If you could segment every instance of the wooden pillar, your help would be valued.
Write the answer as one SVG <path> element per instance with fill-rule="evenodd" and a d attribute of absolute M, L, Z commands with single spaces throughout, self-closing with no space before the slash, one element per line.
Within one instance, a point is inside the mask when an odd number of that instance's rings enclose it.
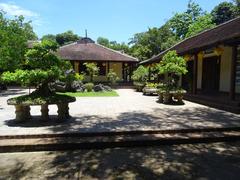
<path fill-rule="evenodd" d="M 74 69 L 76 73 L 79 73 L 79 63 L 80 62 L 76 61 L 74 63 Z"/>
<path fill-rule="evenodd" d="M 236 70 L 237 54 L 237 47 L 236 45 L 232 47 L 232 51 L 231 66 L 230 83 L 230 87 L 229 96 L 230 100 L 235 100 L 235 93 L 236 77 Z"/>
<path fill-rule="evenodd" d="M 193 62 L 194 60 L 193 65 L 193 82 L 192 87 L 193 85 L 192 89 L 192 93 L 194 94 L 197 94 L 197 78 L 198 64 L 198 55 L 196 54 L 195 53 L 194 58 Z"/>
<path fill-rule="evenodd" d="M 110 64 L 108 60 L 107 65 L 107 73 L 111 72 L 110 71 Z"/>

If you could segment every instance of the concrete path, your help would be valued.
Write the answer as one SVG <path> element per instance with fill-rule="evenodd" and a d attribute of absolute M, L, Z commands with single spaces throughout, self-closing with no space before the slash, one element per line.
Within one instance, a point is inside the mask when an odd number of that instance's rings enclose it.
<path fill-rule="evenodd" d="M 76 102 L 70 104 L 70 113 L 73 117 L 69 121 L 62 123 L 58 123 L 56 118 L 57 112 L 57 106 L 50 106 L 49 114 L 53 115 L 51 121 L 47 122 L 41 122 L 39 118 L 40 114 L 40 107 L 31 107 L 31 113 L 34 117 L 31 121 L 17 125 L 14 121 L 14 106 L 8 106 L 6 102 L 8 98 L 18 95 L 26 94 L 29 90 L 19 89 L 11 89 L 8 91 L 0 95 L 0 135 L 42 134 L 62 133 L 77 132 L 93 132 L 116 131 L 147 130 L 174 129 L 196 128 L 219 127 L 233 127 L 240 126 L 240 115 L 238 115 L 190 102 L 186 101 L 184 106 L 175 106 L 159 104 L 156 96 L 145 96 L 131 89 L 118 89 L 119 97 L 85 97 L 77 98 Z"/>

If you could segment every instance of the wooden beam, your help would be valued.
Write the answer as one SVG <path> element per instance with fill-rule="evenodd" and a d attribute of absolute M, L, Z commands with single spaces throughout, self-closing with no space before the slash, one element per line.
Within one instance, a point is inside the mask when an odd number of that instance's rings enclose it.
<path fill-rule="evenodd" d="M 193 65 L 193 82 L 192 87 L 193 85 L 192 89 L 192 93 L 194 94 L 197 94 L 197 78 L 198 64 L 198 55 L 196 54 L 195 53 L 194 58 L 193 62 L 194 60 Z"/>
<path fill-rule="evenodd" d="M 232 47 L 232 51 L 231 66 L 230 83 L 230 87 L 229 96 L 230 100 L 235 100 L 235 93 L 236 77 L 236 70 L 237 54 L 237 47 L 236 45 Z"/>

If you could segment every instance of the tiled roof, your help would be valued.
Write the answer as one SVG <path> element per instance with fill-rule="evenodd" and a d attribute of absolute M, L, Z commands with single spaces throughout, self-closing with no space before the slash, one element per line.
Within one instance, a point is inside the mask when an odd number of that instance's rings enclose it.
<path fill-rule="evenodd" d="M 91 61 L 111 61 L 138 62 L 138 59 L 121 52 L 113 50 L 96 43 L 92 40 L 89 38 L 83 38 L 78 41 L 74 43 L 60 47 L 57 52 L 58 55 L 62 58 L 68 60 Z"/>
<path fill-rule="evenodd" d="M 145 64 L 152 63 L 156 61 L 159 61 L 162 56 L 167 52 L 170 50 L 176 50 L 178 54 L 191 53 L 206 49 L 206 48 L 214 46 L 219 44 L 223 44 L 227 42 L 236 41 L 240 42 L 240 17 L 234 19 L 213 28 L 200 33 L 181 42 L 153 57 L 147 60 L 141 62 L 140 64 Z"/>

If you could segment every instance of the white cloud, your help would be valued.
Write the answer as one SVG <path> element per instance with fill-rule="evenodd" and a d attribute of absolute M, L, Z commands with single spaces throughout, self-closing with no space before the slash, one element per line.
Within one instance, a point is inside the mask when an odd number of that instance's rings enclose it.
<path fill-rule="evenodd" d="M 36 13 L 29 10 L 23 8 L 12 3 L 0 3 L 0 9 L 7 13 L 8 15 L 12 16 L 16 16 L 23 15 L 25 17 L 36 17 L 40 16 Z"/>

